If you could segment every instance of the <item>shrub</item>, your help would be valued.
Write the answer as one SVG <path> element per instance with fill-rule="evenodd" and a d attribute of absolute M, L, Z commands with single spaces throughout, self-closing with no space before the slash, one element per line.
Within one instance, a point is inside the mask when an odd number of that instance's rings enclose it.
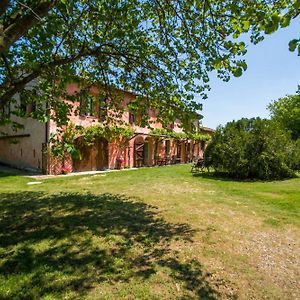
<path fill-rule="evenodd" d="M 295 172 L 300 166 L 300 143 L 296 143 L 291 140 L 289 133 L 280 128 L 275 122 L 268 120 L 257 118 L 251 119 L 243 119 L 228 123 L 223 127 L 219 127 L 216 131 L 210 143 L 205 151 L 205 157 L 208 165 L 212 167 L 218 172 L 225 173 L 231 177 L 242 179 L 252 178 L 263 179 L 276 179 L 294 176 Z"/>

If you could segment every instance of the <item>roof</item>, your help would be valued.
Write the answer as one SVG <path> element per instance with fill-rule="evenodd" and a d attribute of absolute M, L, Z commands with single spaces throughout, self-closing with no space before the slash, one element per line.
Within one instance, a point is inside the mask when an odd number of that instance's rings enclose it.
<path fill-rule="evenodd" d="M 205 126 L 201 127 L 200 128 L 200 129 L 206 131 L 211 132 L 215 132 L 215 130 L 211 128 L 207 127 L 203 127 Z"/>

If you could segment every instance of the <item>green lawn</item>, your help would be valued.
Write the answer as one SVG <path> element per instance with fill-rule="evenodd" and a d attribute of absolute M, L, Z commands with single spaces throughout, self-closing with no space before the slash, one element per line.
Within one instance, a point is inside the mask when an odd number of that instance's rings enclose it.
<path fill-rule="evenodd" d="M 299 299 L 298 281 L 300 277 L 299 267 L 300 231 L 300 178 L 276 182 L 241 182 L 218 179 L 206 175 L 192 176 L 189 164 L 166 167 L 143 169 L 86 176 L 62 177 L 44 180 L 38 185 L 27 185 L 33 179 L 17 176 L 0 175 L 0 299 L 186 299 Z"/>

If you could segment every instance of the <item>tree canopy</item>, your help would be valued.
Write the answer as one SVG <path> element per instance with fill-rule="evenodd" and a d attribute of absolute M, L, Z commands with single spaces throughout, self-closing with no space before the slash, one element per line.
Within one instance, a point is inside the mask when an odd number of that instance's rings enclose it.
<path fill-rule="evenodd" d="M 222 80 L 229 80 L 230 75 L 241 76 L 248 66 L 242 57 L 246 52 L 246 44 L 239 35 L 248 32 L 252 43 L 260 42 L 265 34 L 272 33 L 280 27 L 288 26 L 292 18 L 299 16 L 300 0 L 272 0 L 242 1 L 218 0 L 173 0 L 169 1 L 163 0 L 68 0 L 1 0 L 0 11 L 0 109 L 4 109 L 16 94 L 24 90 L 29 82 L 34 81 L 34 87 L 27 90 L 28 98 L 35 98 L 48 105 L 41 106 L 35 117 L 46 121 L 51 108 L 59 115 L 67 115 L 69 107 L 60 100 L 64 92 L 65 84 L 77 78 L 82 84 L 83 91 L 93 84 L 133 91 L 141 96 L 131 104 L 131 109 L 151 108 L 157 110 L 161 119 L 173 121 L 176 117 L 187 121 L 189 114 L 201 109 L 201 105 L 193 98 L 195 94 L 205 97 L 205 93 L 209 87 L 209 75 L 214 69 Z M 110 101 L 112 108 L 119 109 L 117 103 Z M 293 41 L 291 51 L 297 49 L 297 42 Z M 148 114 L 142 114 L 146 119 Z"/>
<path fill-rule="evenodd" d="M 267 106 L 270 111 L 272 120 L 278 122 L 281 126 L 281 127 L 290 132 L 293 139 L 300 139 L 300 85 L 296 94 L 287 96 L 274 101 Z"/>

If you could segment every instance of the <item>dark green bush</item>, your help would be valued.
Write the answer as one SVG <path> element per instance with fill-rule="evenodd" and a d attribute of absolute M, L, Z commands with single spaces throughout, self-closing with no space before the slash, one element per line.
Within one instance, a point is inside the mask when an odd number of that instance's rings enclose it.
<path fill-rule="evenodd" d="M 295 175 L 295 171 L 300 169 L 300 143 L 296 143 L 291 140 L 289 133 L 280 128 L 275 122 L 268 120 L 257 118 L 252 119 L 243 119 L 228 123 L 223 127 L 219 127 L 216 131 L 212 139 L 205 152 L 207 164 L 215 169 L 215 171 L 225 173 L 229 176 L 234 178 L 243 179 L 253 178 L 260 179 L 277 179 L 290 177 Z"/>

